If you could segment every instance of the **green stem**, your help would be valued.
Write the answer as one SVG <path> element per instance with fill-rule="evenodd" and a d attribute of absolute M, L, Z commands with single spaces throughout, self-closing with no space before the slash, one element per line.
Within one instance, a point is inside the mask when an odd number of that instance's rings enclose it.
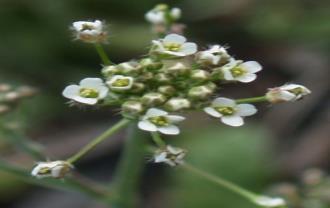
<path fill-rule="evenodd" d="M 22 168 L 16 167 L 4 161 L 0 160 L 0 170 L 28 183 L 46 187 L 69 191 L 74 192 L 78 192 L 99 200 L 109 204 L 110 200 L 111 202 L 112 196 L 107 191 L 98 189 L 99 188 L 94 188 L 94 184 L 89 184 L 87 185 L 75 179 L 68 179 L 62 180 L 46 178 L 41 180 L 31 177 L 30 173 Z"/>
<path fill-rule="evenodd" d="M 245 98 L 241 99 L 237 99 L 236 102 L 236 103 L 240 104 L 238 103 L 253 103 L 264 102 L 268 102 L 268 101 L 266 97 L 267 96 L 258 96 L 260 97 Z"/>
<path fill-rule="evenodd" d="M 96 43 L 94 44 L 96 49 L 96 50 L 100 57 L 103 63 L 103 64 L 107 65 L 111 65 L 113 64 L 108 57 L 104 49 L 100 43 Z"/>
<path fill-rule="evenodd" d="M 228 189 L 237 194 L 253 202 L 255 201 L 256 197 L 258 197 L 258 195 L 247 190 L 235 184 L 224 179 L 206 172 L 186 163 L 185 163 L 180 167 L 184 168 L 184 169 L 194 173 L 199 176 L 209 181 L 217 184 Z"/>
<path fill-rule="evenodd" d="M 151 132 L 151 135 L 153 140 L 156 144 L 158 147 L 163 148 L 167 145 L 166 144 L 161 137 L 158 132 Z"/>
<path fill-rule="evenodd" d="M 130 120 L 124 118 L 116 124 L 110 128 L 102 134 L 93 140 L 85 146 L 78 152 L 67 160 L 67 162 L 72 163 L 76 162 L 78 160 L 87 153 L 94 148 L 100 143 L 104 141 L 104 140 L 108 138 L 121 129 L 126 126 L 130 123 Z"/>
<path fill-rule="evenodd" d="M 129 128 L 127 137 L 125 142 L 125 146 L 117 169 L 115 175 L 113 183 L 113 191 L 117 197 L 117 198 L 113 204 L 113 208 L 132 208 L 137 207 L 138 193 L 141 177 L 144 168 L 145 158 L 145 147 L 147 140 L 147 135 L 141 131 L 137 128 L 134 122 Z"/>

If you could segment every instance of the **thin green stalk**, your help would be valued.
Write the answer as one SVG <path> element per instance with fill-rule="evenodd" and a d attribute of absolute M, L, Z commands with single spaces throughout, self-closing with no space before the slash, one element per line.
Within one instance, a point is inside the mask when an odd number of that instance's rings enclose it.
<path fill-rule="evenodd" d="M 113 64 L 110 60 L 101 44 L 100 43 L 96 43 L 94 44 L 96 49 L 96 50 L 100 57 L 103 63 L 103 64 L 107 65 L 111 65 Z"/>
<path fill-rule="evenodd" d="M 74 192 L 78 192 L 99 200 L 104 202 L 108 204 L 112 197 L 109 193 L 95 188 L 90 184 L 86 185 L 75 179 L 68 179 L 62 180 L 46 178 L 47 179 L 38 179 L 31 177 L 30 172 L 21 168 L 17 167 L 14 166 L 4 161 L 0 161 L 0 170 L 20 179 L 28 183 L 37 185 L 45 187 L 55 188 L 56 189 L 69 191 Z"/>
<path fill-rule="evenodd" d="M 141 131 L 137 128 L 134 122 L 129 128 L 124 148 L 117 170 L 116 170 L 112 188 L 113 192 L 117 197 L 113 204 L 113 208 L 132 208 L 137 207 L 139 187 L 142 173 L 144 168 L 145 158 L 145 149 L 147 141 L 147 135 Z"/>
<path fill-rule="evenodd" d="M 26 153 L 34 159 L 37 160 L 44 160 L 46 157 L 41 150 L 41 146 L 33 142 L 26 138 L 18 132 L 4 127 L 0 126 L 0 130 L 1 134 L 0 136 L 2 140 L 3 139 L 7 142 L 17 147 L 21 151 Z"/>
<path fill-rule="evenodd" d="M 161 137 L 158 132 L 151 132 L 151 135 L 153 140 L 156 144 L 158 147 L 163 148 L 167 145 L 166 144 Z"/>
<path fill-rule="evenodd" d="M 116 124 L 110 128 L 102 134 L 96 138 L 94 139 L 74 155 L 67 160 L 67 162 L 72 163 L 76 162 L 78 160 L 83 156 L 89 152 L 91 150 L 97 146 L 97 145 L 105 140 L 121 129 L 128 125 L 130 122 L 130 120 L 124 118 L 124 119 L 121 120 Z"/>
<path fill-rule="evenodd" d="M 254 202 L 256 198 L 258 195 L 247 190 L 235 184 L 224 179 L 206 172 L 186 163 L 185 163 L 181 165 L 181 167 L 209 181 L 217 184 L 251 201 Z"/>
<path fill-rule="evenodd" d="M 258 96 L 260 97 L 245 98 L 241 99 L 237 99 L 236 102 L 237 103 L 253 103 L 264 102 L 268 102 L 267 98 L 265 97 L 267 96 Z"/>

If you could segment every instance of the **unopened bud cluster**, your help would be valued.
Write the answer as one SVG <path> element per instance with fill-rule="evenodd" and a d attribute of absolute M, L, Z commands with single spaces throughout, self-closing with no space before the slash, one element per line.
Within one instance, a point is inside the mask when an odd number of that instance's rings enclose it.
<path fill-rule="evenodd" d="M 3 114 L 7 113 L 13 110 L 16 105 L 26 98 L 33 97 L 36 93 L 36 89 L 33 88 L 28 86 L 21 86 L 15 87 L 8 84 L 0 84 L 0 115 Z"/>

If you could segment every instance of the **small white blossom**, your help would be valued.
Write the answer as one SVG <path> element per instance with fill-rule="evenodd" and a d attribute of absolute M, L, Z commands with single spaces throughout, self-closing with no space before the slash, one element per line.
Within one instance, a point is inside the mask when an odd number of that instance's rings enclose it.
<path fill-rule="evenodd" d="M 238 126 L 242 126 L 244 123 L 243 117 L 248 116 L 254 115 L 257 111 L 257 110 L 253 105 L 249 104 L 237 104 L 234 100 L 226 98 L 220 97 L 221 98 L 216 98 L 212 103 L 210 107 L 208 107 L 204 108 L 204 111 L 208 114 L 214 117 L 219 118 L 220 118 L 222 122 L 228 125 L 236 127 Z"/>
<path fill-rule="evenodd" d="M 203 63 L 208 64 L 217 65 L 223 60 L 221 59 L 227 60 L 231 57 L 230 56 L 225 48 L 219 45 L 212 45 L 209 50 L 202 51 L 196 54 L 196 59 L 198 63 Z"/>
<path fill-rule="evenodd" d="M 98 20 L 93 21 L 78 21 L 73 23 L 72 25 L 72 29 L 74 30 L 76 38 L 85 42 L 91 43 L 95 43 L 102 42 L 106 41 L 107 35 L 103 21 Z"/>
<path fill-rule="evenodd" d="M 261 69 L 262 71 L 262 67 L 258 62 L 254 61 L 248 61 L 246 62 L 238 61 L 234 59 L 230 59 L 230 62 L 221 68 L 224 76 L 224 79 L 230 81 L 235 80 L 241 82 L 246 83 L 254 81 L 257 77 L 255 73 L 260 71 Z"/>
<path fill-rule="evenodd" d="M 186 151 L 180 148 L 169 146 L 171 145 L 167 145 L 165 149 L 161 150 L 157 150 L 154 156 L 154 162 L 157 163 L 165 163 L 171 166 L 175 166 L 183 163 L 184 162 L 183 159 L 185 157 L 186 153 Z"/>
<path fill-rule="evenodd" d="M 286 203 L 284 199 L 280 198 L 274 198 L 265 196 L 261 196 L 255 199 L 255 203 L 261 206 L 268 207 L 268 208 L 273 207 L 281 207 L 286 205 Z"/>
<path fill-rule="evenodd" d="M 65 97 L 74 101 L 85 104 L 92 105 L 96 104 L 98 101 L 106 97 L 108 92 L 108 89 L 100 78 L 86 78 L 82 80 L 81 80 L 79 84 L 80 85 L 70 85 L 66 87 L 62 93 L 64 97 Z"/>
<path fill-rule="evenodd" d="M 184 120 L 185 118 L 181 116 L 173 115 L 169 115 L 168 112 L 156 108 L 152 108 L 147 111 L 145 115 L 141 117 L 141 119 L 138 124 L 138 127 L 143 130 L 148 131 L 154 132 L 159 131 L 160 133 L 172 135 L 176 135 L 180 133 L 180 130 L 175 124 Z"/>
<path fill-rule="evenodd" d="M 107 84 L 111 90 L 121 91 L 125 91 L 131 89 L 133 85 L 134 80 L 133 77 L 126 76 L 120 75 L 114 75 L 108 82 L 107 80 Z"/>
<path fill-rule="evenodd" d="M 167 5 L 161 4 L 159 5 L 158 5 L 153 9 L 147 12 L 145 15 L 146 20 L 153 24 L 164 24 L 169 23 L 180 18 L 181 16 L 181 9 L 177 8 L 172 8 L 170 11 Z"/>
<path fill-rule="evenodd" d="M 163 39 L 157 40 L 153 40 L 152 42 L 154 46 L 154 51 L 160 54 L 170 55 L 171 56 L 182 57 L 194 54 L 197 50 L 197 45 L 194 43 L 190 42 L 186 42 L 186 38 L 180 35 L 174 34 L 169 34 Z"/>
<path fill-rule="evenodd" d="M 62 178 L 73 169 L 73 166 L 69 163 L 65 161 L 54 161 L 50 162 L 38 162 L 36 166 L 33 169 L 31 173 L 32 176 L 39 178 L 51 177 L 54 178 Z"/>
<path fill-rule="evenodd" d="M 269 89 L 267 93 L 266 94 L 266 98 L 267 98 L 269 102 L 273 103 L 288 102 L 293 102 L 301 99 L 305 96 L 311 93 L 311 91 L 307 88 L 304 86 L 296 84 L 287 84 L 282 86 Z"/>

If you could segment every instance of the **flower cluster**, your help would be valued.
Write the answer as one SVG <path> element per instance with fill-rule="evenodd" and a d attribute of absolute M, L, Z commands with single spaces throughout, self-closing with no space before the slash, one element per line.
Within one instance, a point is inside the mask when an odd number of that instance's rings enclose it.
<path fill-rule="evenodd" d="M 27 98 L 34 96 L 36 94 L 37 90 L 29 86 L 24 86 L 14 87 L 8 84 L 0 84 L 0 115 L 7 113 L 13 110 L 16 105 L 21 101 Z"/>

